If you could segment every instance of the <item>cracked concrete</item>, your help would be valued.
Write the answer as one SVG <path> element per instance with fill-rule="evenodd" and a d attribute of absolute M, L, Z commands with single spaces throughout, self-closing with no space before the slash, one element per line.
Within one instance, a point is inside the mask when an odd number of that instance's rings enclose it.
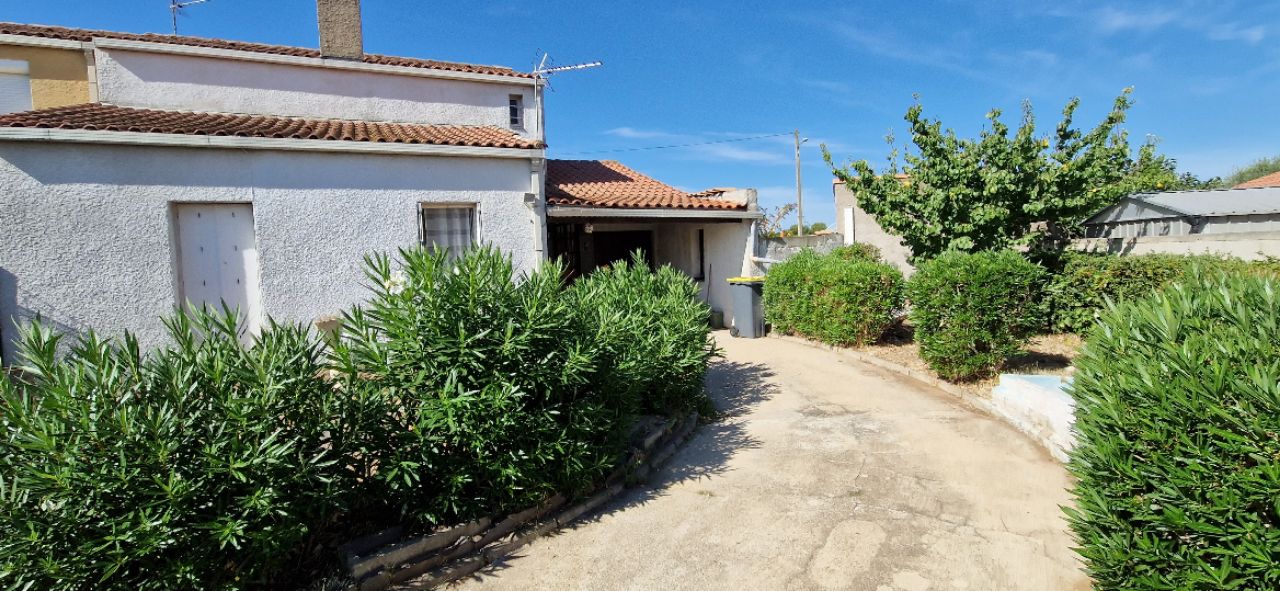
<path fill-rule="evenodd" d="M 638 589 L 786 589 L 902 591 L 1025 589 L 1033 590 L 1088 589 L 1058 505 L 1068 502 L 1066 471 L 1037 446 L 999 421 L 962 407 L 948 395 L 900 376 L 816 349 L 774 339 L 733 339 L 718 333 L 727 358 L 718 361 L 709 376 L 709 388 L 725 418 L 702 428 L 646 486 L 634 489 L 559 534 L 539 540 L 503 562 L 455 585 L 459 589 Z"/>

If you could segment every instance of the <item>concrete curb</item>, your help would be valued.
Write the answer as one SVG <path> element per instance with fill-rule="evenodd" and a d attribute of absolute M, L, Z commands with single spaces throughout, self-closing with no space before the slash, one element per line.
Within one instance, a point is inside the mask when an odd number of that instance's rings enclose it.
<path fill-rule="evenodd" d="M 914 369 L 858 351 L 825 344 L 803 338 L 785 335 L 771 334 L 766 338 L 776 339 L 832 352 L 840 356 L 881 368 L 912 379 L 952 395 L 965 405 L 996 419 L 1018 431 L 1049 453 L 1056 461 L 1065 462 L 1067 456 L 1058 444 L 1039 433 L 1029 430 L 1027 426 L 989 399 L 980 397 L 926 372 Z"/>
<path fill-rule="evenodd" d="M 604 487 L 592 496 L 566 508 L 561 508 L 567 500 L 563 495 L 556 495 L 535 506 L 509 515 L 495 524 L 496 519 L 487 518 L 442 529 L 429 534 L 401 540 L 402 529 L 396 527 L 342 545 L 344 566 L 354 582 L 344 588 L 348 591 L 404 591 L 434 588 L 472 574 L 539 538 L 566 526 L 612 499 L 629 486 L 643 482 L 653 470 L 672 456 L 695 429 L 700 418 L 695 411 L 679 421 L 663 421 L 647 432 L 618 468 L 605 479 Z"/>

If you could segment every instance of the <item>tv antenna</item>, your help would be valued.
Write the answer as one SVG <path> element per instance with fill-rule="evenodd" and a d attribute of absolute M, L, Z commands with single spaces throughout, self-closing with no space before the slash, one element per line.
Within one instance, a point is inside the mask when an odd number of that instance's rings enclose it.
<path fill-rule="evenodd" d="M 541 139 L 545 140 L 545 127 L 543 101 L 541 89 L 545 84 L 549 89 L 548 77 L 554 74 L 571 71 L 582 70 L 603 66 L 603 62 L 598 60 L 590 62 L 564 66 L 549 66 L 550 56 L 544 52 L 538 64 L 531 74 L 540 82 L 534 86 L 534 93 L 536 108 L 539 115 L 538 132 Z"/>
<path fill-rule="evenodd" d="M 548 53 L 544 53 L 539 63 L 531 74 L 540 79 L 544 79 L 553 74 L 570 71 L 581 70 L 602 66 L 603 62 L 598 60 L 590 62 L 564 66 L 549 66 L 550 57 Z"/>
<path fill-rule="evenodd" d="M 170 0 L 170 4 L 169 9 L 171 13 L 173 35 L 178 36 L 178 17 L 181 11 L 187 7 L 207 2 L 210 0 L 188 0 L 184 1 L 174 0 Z"/>

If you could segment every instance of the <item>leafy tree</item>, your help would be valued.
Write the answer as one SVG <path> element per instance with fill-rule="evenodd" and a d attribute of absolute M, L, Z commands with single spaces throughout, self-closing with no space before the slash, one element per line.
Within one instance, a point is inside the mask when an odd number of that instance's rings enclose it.
<path fill-rule="evenodd" d="M 1126 131 L 1121 128 L 1132 102 L 1127 88 L 1115 100 L 1111 110 L 1096 127 L 1086 132 L 1075 127 L 1073 119 L 1080 100 L 1069 100 L 1053 133 L 1040 137 L 1030 103 L 1024 104 L 1021 124 L 1014 130 L 1002 121 L 999 108 L 987 113 L 991 125 L 974 138 L 961 138 L 937 120 L 927 119 L 919 102 L 908 109 L 904 119 L 910 124 L 912 151 L 900 150 L 889 136 L 891 150 L 888 167 L 879 175 L 865 160 L 838 167 L 824 145 L 824 157 L 836 175 L 857 195 L 861 206 L 887 230 L 902 237 L 916 260 L 927 260 L 949 250 L 976 251 L 1029 245 L 1042 252 L 1059 252 L 1078 231 L 1080 221 L 1129 192 L 1170 188 L 1200 182 L 1189 175 L 1177 176 L 1174 160 L 1157 154 L 1153 139 L 1143 144 L 1134 159 Z"/>
<path fill-rule="evenodd" d="M 1280 155 L 1269 158 L 1263 158 L 1256 161 L 1249 165 L 1237 169 L 1225 179 L 1224 184 L 1229 187 L 1265 176 L 1275 172 L 1280 172 Z"/>
<path fill-rule="evenodd" d="M 827 229 L 828 225 L 824 222 L 815 222 L 814 224 L 805 224 L 805 232 L 808 236 Z M 794 224 L 783 231 L 784 234 L 793 236 L 798 234 L 798 224 Z"/>
<path fill-rule="evenodd" d="M 782 220 L 786 218 L 796 208 L 796 204 L 792 203 L 788 203 L 773 209 L 765 207 L 761 207 L 762 218 L 759 227 L 759 231 L 765 238 L 775 238 L 786 232 L 782 225 Z"/>

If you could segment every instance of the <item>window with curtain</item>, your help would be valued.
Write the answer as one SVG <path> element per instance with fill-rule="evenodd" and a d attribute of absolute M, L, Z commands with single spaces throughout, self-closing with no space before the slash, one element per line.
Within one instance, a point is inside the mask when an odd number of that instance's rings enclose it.
<path fill-rule="evenodd" d="M 476 238 L 476 209 L 474 205 L 456 205 L 442 206 L 423 204 L 420 209 L 421 235 L 422 244 L 433 250 L 444 249 L 454 257 L 472 245 Z"/>

